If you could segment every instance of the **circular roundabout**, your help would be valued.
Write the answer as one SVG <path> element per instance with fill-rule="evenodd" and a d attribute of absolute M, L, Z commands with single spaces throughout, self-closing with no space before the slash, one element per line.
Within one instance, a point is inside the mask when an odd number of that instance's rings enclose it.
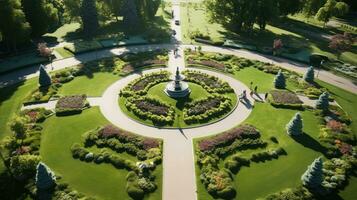
<path fill-rule="evenodd" d="M 165 138 L 169 132 L 185 129 L 185 136 L 190 138 L 210 135 L 218 133 L 231 128 L 242 122 L 249 116 L 254 99 L 247 97 L 248 104 L 238 103 L 239 94 L 246 90 L 250 89 L 239 81 L 227 75 L 217 72 L 202 69 L 186 70 L 182 72 L 190 90 L 190 94 L 184 98 L 174 98 L 170 97 L 165 93 L 165 89 L 172 80 L 171 75 L 166 68 L 157 69 L 147 70 L 139 74 L 133 74 L 119 80 L 107 88 L 103 95 L 99 104 L 102 114 L 112 123 L 128 131 L 138 132 L 143 135 L 152 137 Z"/>
<path fill-rule="evenodd" d="M 202 126 L 213 123 L 222 119 L 234 110 L 237 104 L 237 96 L 232 88 L 229 84 L 214 76 L 199 71 L 185 70 L 182 76 L 178 70 L 175 76 L 171 77 L 172 75 L 166 71 L 162 71 L 149 73 L 132 81 L 120 91 L 118 102 L 121 110 L 129 117 L 134 120 L 145 125 L 163 128 L 186 128 Z"/>

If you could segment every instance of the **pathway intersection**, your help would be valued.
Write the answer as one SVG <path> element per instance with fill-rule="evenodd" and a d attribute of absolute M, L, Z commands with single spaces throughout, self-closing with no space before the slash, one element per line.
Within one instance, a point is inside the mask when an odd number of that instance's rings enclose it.
<path fill-rule="evenodd" d="M 170 129 L 151 127 L 142 124 L 130 118 L 122 112 L 118 104 L 119 96 L 119 91 L 132 81 L 141 76 L 137 74 L 133 74 L 119 80 L 107 88 L 101 97 L 90 97 L 88 100 L 92 106 L 99 106 L 101 112 L 110 122 L 119 127 L 138 134 L 150 137 L 160 138 L 164 140 L 163 165 L 163 200 L 197 200 L 197 194 L 193 139 L 196 138 L 216 134 L 232 128 L 241 123 L 248 117 L 253 108 L 240 103 L 230 115 L 215 123 L 200 127 L 184 129 Z M 173 3 L 174 19 L 171 24 L 171 28 L 176 31 L 176 35 L 172 39 L 172 44 L 146 45 L 116 48 L 87 53 L 71 58 L 55 61 L 52 68 L 47 65 L 48 71 L 57 70 L 98 59 L 119 55 L 127 51 L 135 52 L 159 49 L 170 49 L 169 56 L 168 68 L 147 70 L 142 73 L 145 74 L 160 70 L 168 70 L 173 73 L 178 66 L 182 72 L 185 68 L 184 51 L 185 47 L 193 49 L 197 46 L 191 45 L 181 45 L 181 38 L 182 35 L 180 26 L 174 24 L 175 19 L 180 19 L 180 9 L 179 2 L 174 0 Z M 276 64 L 282 67 L 302 73 L 306 72 L 306 66 L 283 59 L 267 56 L 244 50 L 236 50 L 227 48 L 208 46 L 203 46 L 202 51 L 208 51 L 234 55 Z M 4 75 L 0 76 L 0 87 L 18 82 L 22 80 L 38 76 L 38 66 L 34 66 Z M 355 93 L 357 93 L 357 86 L 347 79 L 339 77 L 326 71 L 321 71 L 319 77 L 322 80 L 340 87 Z M 229 83 L 234 90 L 237 96 L 244 90 L 249 91 L 247 86 L 232 77 L 216 72 L 200 69 L 194 69 L 217 77 Z M 44 107 L 54 110 L 56 101 L 55 100 L 44 104 L 40 104 L 23 107 L 24 108 Z M 248 96 L 249 101 L 254 105 L 254 99 Z M 177 53 L 173 52 L 177 49 Z M 314 102 L 306 102 L 311 104 Z"/>

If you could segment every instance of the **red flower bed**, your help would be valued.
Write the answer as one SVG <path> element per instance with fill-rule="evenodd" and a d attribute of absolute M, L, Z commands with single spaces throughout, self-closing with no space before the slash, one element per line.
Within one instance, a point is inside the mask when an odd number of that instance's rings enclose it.
<path fill-rule="evenodd" d="M 147 60 L 143 61 L 129 63 L 124 65 L 122 69 L 122 72 L 127 73 L 134 71 L 135 69 L 147 66 L 154 65 L 165 65 L 165 61 L 161 60 Z"/>
<path fill-rule="evenodd" d="M 190 116 L 195 115 L 199 115 L 204 113 L 213 108 L 218 108 L 223 100 L 218 98 L 209 98 L 211 99 L 207 99 L 207 101 L 204 101 L 199 104 L 194 105 L 196 106 L 191 107 L 187 110 L 187 114 Z"/>
<path fill-rule="evenodd" d="M 146 112 L 149 112 L 153 114 L 158 115 L 167 116 L 169 111 L 169 108 L 165 106 L 157 104 L 158 103 L 148 101 L 146 100 L 138 100 L 134 102 L 138 108 Z"/>
<path fill-rule="evenodd" d="M 121 141 L 130 142 L 136 144 L 140 146 L 145 150 L 148 150 L 152 148 L 156 148 L 159 147 L 160 142 L 156 139 L 143 137 L 138 136 L 122 130 L 118 128 L 113 125 L 106 125 L 98 131 L 98 135 L 101 137 L 106 138 L 116 137 L 117 138 Z"/>
<path fill-rule="evenodd" d="M 165 79 L 167 78 L 167 74 L 156 74 L 154 75 L 148 76 L 144 78 L 139 80 L 139 81 L 132 85 L 131 90 L 136 91 L 144 90 L 148 84 L 149 84 L 157 80 Z"/>
<path fill-rule="evenodd" d="M 339 133 L 343 131 L 344 129 L 343 125 L 342 123 L 335 120 L 330 120 L 326 125 L 328 128 L 335 132 L 338 132 Z"/>
<path fill-rule="evenodd" d="M 143 149 L 148 150 L 152 148 L 156 148 L 159 147 L 159 143 L 158 140 L 150 138 L 146 138 L 142 141 L 142 145 Z"/>
<path fill-rule="evenodd" d="M 242 125 L 232 130 L 225 132 L 216 136 L 199 141 L 198 145 L 200 150 L 203 151 L 209 151 L 221 146 L 229 144 L 233 142 L 237 139 L 250 138 L 258 138 L 260 135 L 259 131 L 253 126 L 251 125 Z"/>
<path fill-rule="evenodd" d="M 192 64 L 194 65 L 199 64 L 197 65 L 202 65 L 214 68 L 221 70 L 225 70 L 225 66 L 224 64 L 209 60 L 205 60 L 197 61 L 190 59 L 188 60 L 188 64 Z"/>
<path fill-rule="evenodd" d="M 281 104 L 301 104 L 303 103 L 298 97 L 296 94 L 288 91 L 280 90 L 274 90 L 269 93 L 272 95 L 272 96 L 274 103 Z"/>
<path fill-rule="evenodd" d="M 59 115 L 76 114 L 82 112 L 82 109 L 85 107 L 86 103 L 86 95 L 72 95 L 74 96 L 69 96 L 63 97 L 59 99 L 56 105 L 56 114 Z"/>

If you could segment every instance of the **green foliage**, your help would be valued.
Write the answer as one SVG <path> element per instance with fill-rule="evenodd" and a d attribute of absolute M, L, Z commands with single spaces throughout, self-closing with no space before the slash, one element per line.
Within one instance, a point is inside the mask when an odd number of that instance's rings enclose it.
<path fill-rule="evenodd" d="M 302 174 L 301 180 L 304 186 L 305 186 L 312 189 L 316 189 L 320 187 L 322 183 L 323 179 L 323 164 L 322 157 L 316 158 L 313 162 L 308 168 L 303 175 Z"/>
<path fill-rule="evenodd" d="M 30 32 L 30 26 L 28 22 L 26 22 L 25 14 L 23 13 L 20 0 L 2 0 L 0 3 L 0 29 L 2 37 L 2 40 L 6 42 L 10 50 L 10 45 L 12 49 L 16 51 L 16 44 L 28 41 Z"/>
<path fill-rule="evenodd" d="M 17 116 L 12 120 L 11 120 L 9 124 L 10 128 L 13 132 L 16 138 L 19 139 L 24 139 L 27 128 L 26 124 L 29 122 L 29 118 L 27 117 Z"/>
<path fill-rule="evenodd" d="M 35 155 L 31 155 L 27 154 L 28 155 L 23 155 L 15 156 L 11 157 L 10 163 L 10 167 L 14 175 L 19 179 L 25 179 L 34 175 L 35 173 L 37 164 L 41 161 L 40 157 Z"/>
<path fill-rule="evenodd" d="M 278 89 L 285 89 L 286 85 L 286 82 L 285 77 L 281 70 L 280 69 L 278 73 L 275 77 L 274 82 L 274 87 Z"/>
<path fill-rule="evenodd" d="M 294 115 L 294 116 L 286 126 L 287 134 L 291 136 L 295 136 L 300 135 L 303 133 L 302 128 L 303 128 L 303 124 L 301 116 L 299 112 Z"/>
<path fill-rule="evenodd" d="M 338 4 L 336 0 L 327 0 L 327 1 L 324 5 L 324 6 L 319 9 L 315 17 L 317 20 L 322 21 L 325 23 L 327 23 L 331 17 L 336 16 L 341 16 L 347 13 L 349 9 L 349 7 L 346 3 L 342 2 L 338 2 Z"/>
<path fill-rule="evenodd" d="M 55 174 L 51 170 L 49 167 L 42 162 L 41 162 L 37 165 L 36 180 L 36 185 L 39 190 L 46 190 L 54 187 L 55 186 L 56 178 Z"/>
<path fill-rule="evenodd" d="M 320 109 L 324 111 L 328 111 L 329 107 L 329 93 L 327 92 L 322 93 L 319 97 L 320 98 L 316 101 L 316 105 L 315 105 L 317 109 Z"/>
<path fill-rule="evenodd" d="M 88 37 L 93 36 L 96 32 L 99 27 L 98 19 L 98 15 L 96 5 L 96 1 L 94 0 L 82 0 L 82 2 L 80 12 L 81 17 L 82 21 L 83 28 L 84 34 Z"/>
<path fill-rule="evenodd" d="M 38 37 L 49 31 L 50 28 L 55 26 L 58 25 L 59 21 L 58 16 L 58 11 L 50 2 L 49 4 L 47 0 L 22 0 L 22 5 L 26 18 L 30 25 L 31 26 L 32 36 L 37 37 Z"/>
<path fill-rule="evenodd" d="M 303 78 L 306 82 L 313 83 L 314 81 L 314 68 L 311 66 L 310 66 L 307 71 L 304 75 Z"/>
<path fill-rule="evenodd" d="M 47 87 L 51 85 L 51 78 L 45 69 L 43 65 L 40 65 L 39 70 L 39 85 L 42 87 Z"/>

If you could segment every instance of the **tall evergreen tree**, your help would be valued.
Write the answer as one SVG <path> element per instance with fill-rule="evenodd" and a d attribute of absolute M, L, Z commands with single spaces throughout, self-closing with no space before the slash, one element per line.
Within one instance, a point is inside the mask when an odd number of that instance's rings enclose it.
<path fill-rule="evenodd" d="M 45 69 L 43 65 L 40 65 L 39 70 L 39 85 L 42 87 L 47 87 L 51 85 L 51 79 L 49 75 Z"/>
<path fill-rule="evenodd" d="M 7 46 L 9 50 L 17 51 L 17 44 L 28 41 L 30 32 L 30 26 L 26 19 L 21 7 L 21 3 L 20 0 L 0 0 L 0 28 L 2 35 L 3 40 Z"/>
<path fill-rule="evenodd" d="M 316 189 L 320 187 L 323 181 L 323 161 L 321 157 L 318 158 L 313 161 L 313 162 L 308 168 L 303 175 L 302 174 L 301 180 L 304 186 L 311 189 Z"/>
<path fill-rule="evenodd" d="M 309 83 L 313 83 L 314 81 L 314 69 L 311 65 L 306 72 L 303 77 L 304 80 Z"/>
<path fill-rule="evenodd" d="M 30 24 L 32 32 L 33 33 L 31 33 L 33 37 L 39 37 L 50 30 L 51 27 L 56 27 L 59 23 L 58 14 L 58 10 L 50 3 L 44 0 L 22 0 L 22 6 L 27 20 Z"/>
<path fill-rule="evenodd" d="M 136 1 L 130 0 L 124 0 L 122 12 L 123 18 L 123 23 L 132 31 L 139 27 L 140 23 Z"/>
<path fill-rule="evenodd" d="M 95 0 L 82 0 L 81 9 L 81 11 L 80 11 L 83 27 L 84 34 L 88 37 L 89 37 L 93 36 L 99 27 L 98 19 L 98 15 L 96 7 L 96 3 Z"/>
<path fill-rule="evenodd" d="M 328 111 L 329 107 L 329 93 L 327 92 L 322 93 L 319 97 L 319 98 L 316 102 L 316 108 L 319 109 L 323 110 L 324 111 Z"/>
<path fill-rule="evenodd" d="M 303 125 L 302 118 L 299 112 L 294 115 L 294 116 L 286 126 L 287 134 L 291 136 L 295 136 L 300 135 L 303 133 L 303 129 L 302 131 Z"/>
<path fill-rule="evenodd" d="M 275 88 L 280 89 L 284 89 L 286 86 L 286 82 L 285 77 L 281 70 L 279 70 L 278 74 L 275 76 L 274 83 Z"/>
<path fill-rule="evenodd" d="M 36 185 L 39 190 L 46 190 L 54 187 L 56 182 L 56 177 L 49 167 L 42 162 L 41 162 L 37 165 L 36 178 Z"/>

